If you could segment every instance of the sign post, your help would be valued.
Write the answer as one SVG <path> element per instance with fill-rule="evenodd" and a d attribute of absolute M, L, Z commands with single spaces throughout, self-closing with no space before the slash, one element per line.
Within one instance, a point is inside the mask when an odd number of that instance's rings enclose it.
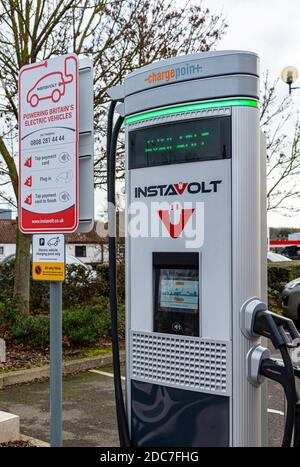
<path fill-rule="evenodd" d="M 76 55 L 68 54 L 34 64 L 24 66 L 19 72 L 19 228 L 23 233 L 34 234 L 32 243 L 33 253 L 33 279 L 50 281 L 50 415 L 51 447 L 62 447 L 62 283 L 65 273 L 65 260 L 64 233 L 77 230 L 79 219 L 79 210 L 78 193 L 79 189 L 78 158 L 79 127 L 78 106 L 79 96 L 78 75 L 78 60 Z"/>
<path fill-rule="evenodd" d="M 50 443 L 51 447 L 62 447 L 62 281 L 54 282 L 53 280 L 50 284 Z"/>
<path fill-rule="evenodd" d="M 50 441 L 51 447 L 62 447 L 62 282 L 65 277 L 65 243 L 63 234 L 34 234 L 32 242 L 32 254 L 33 258 L 32 265 L 32 276 L 34 280 L 45 281 L 50 281 Z"/>

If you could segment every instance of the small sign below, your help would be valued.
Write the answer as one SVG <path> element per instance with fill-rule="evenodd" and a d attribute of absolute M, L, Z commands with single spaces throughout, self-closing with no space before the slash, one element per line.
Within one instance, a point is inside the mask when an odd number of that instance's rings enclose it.
<path fill-rule="evenodd" d="M 33 257 L 32 268 L 32 276 L 34 280 L 45 281 L 63 281 L 65 278 L 65 243 L 63 234 L 37 234 L 33 235 L 32 246 L 32 253 Z"/>

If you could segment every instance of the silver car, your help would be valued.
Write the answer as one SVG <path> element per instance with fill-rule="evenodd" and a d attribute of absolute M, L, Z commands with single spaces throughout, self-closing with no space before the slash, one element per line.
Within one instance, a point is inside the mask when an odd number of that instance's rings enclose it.
<path fill-rule="evenodd" d="M 292 261 L 291 259 L 285 256 L 278 253 L 273 252 L 269 251 L 268 250 L 267 257 L 267 261 L 270 262 L 287 262 Z"/>
<path fill-rule="evenodd" d="M 283 315 L 289 318 L 293 319 L 299 329 L 300 323 L 300 278 L 297 278 L 286 284 L 283 291 L 282 296 L 282 301 Z"/>

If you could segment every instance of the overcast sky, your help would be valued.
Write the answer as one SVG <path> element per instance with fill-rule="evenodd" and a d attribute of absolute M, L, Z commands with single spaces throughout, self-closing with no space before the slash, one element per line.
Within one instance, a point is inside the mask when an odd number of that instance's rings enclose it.
<path fill-rule="evenodd" d="M 300 0 L 247 0 L 203 0 L 203 4 L 210 9 L 212 13 L 222 13 L 228 25 L 226 34 L 219 43 L 217 49 L 241 49 L 254 51 L 259 54 L 261 61 L 261 71 L 262 75 L 268 69 L 272 80 L 279 76 L 282 69 L 288 65 L 296 66 L 300 73 L 300 49 L 299 45 L 300 15 Z M 286 225 L 300 227 L 300 213 L 296 213 L 291 217 L 284 217 L 279 214 L 270 214 L 268 220 L 269 225 L 273 226 Z M 99 213 L 105 209 L 104 195 L 97 190 L 96 195 L 96 217 L 99 217 Z M 300 109 L 300 90 L 293 92 L 294 110 Z M 287 94 L 287 85 L 280 81 L 278 89 L 280 97 Z M 186 0 L 176 0 L 180 4 Z M 296 84 L 300 87 L 300 78 Z"/>
<path fill-rule="evenodd" d="M 279 77 L 282 69 L 288 65 L 295 65 L 300 72 L 299 28 L 300 22 L 300 0 L 257 0 L 203 0 L 203 5 L 207 6 L 213 14 L 222 12 L 228 26 L 226 34 L 217 46 L 217 50 L 232 49 L 241 49 L 253 51 L 260 55 L 261 75 L 268 70 L 272 81 Z M 268 226 L 287 226 L 300 227 L 300 213 L 295 213 L 290 217 L 273 213 L 268 215 Z M 97 215 L 104 207 L 103 198 L 97 189 L 96 201 Z M 293 93 L 294 110 L 300 109 L 300 90 Z M 287 85 L 280 81 L 278 87 L 279 97 L 285 96 L 288 91 Z M 178 4 L 184 4 L 186 0 L 177 0 Z M 300 87 L 300 79 L 297 83 Z"/>
<path fill-rule="evenodd" d="M 205 4 L 214 13 L 222 12 L 228 25 L 227 32 L 216 49 L 242 49 L 256 52 L 260 55 L 261 73 L 269 69 L 272 80 L 281 75 L 281 70 L 288 65 L 295 65 L 300 72 L 300 48 L 299 44 L 300 20 L 300 0 L 249 0 L 206 0 Z M 300 212 L 290 217 L 286 217 L 276 214 L 269 214 L 269 225 L 275 226 L 286 225 L 300 227 Z M 294 108 L 300 110 L 300 90 L 293 93 Z M 287 91 L 287 85 L 280 81 L 278 90 L 283 97 Z M 300 86 L 300 79 L 296 85 Z"/>

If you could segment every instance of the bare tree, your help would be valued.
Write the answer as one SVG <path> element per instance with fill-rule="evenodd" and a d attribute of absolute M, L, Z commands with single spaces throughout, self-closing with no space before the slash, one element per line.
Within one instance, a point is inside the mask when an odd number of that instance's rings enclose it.
<path fill-rule="evenodd" d="M 11 142 L 16 142 L 18 115 L 17 95 L 18 87 L 18 72 L 23 65 L 68 52 L 89 56 L 93 59 L 95 70 L 94 88 L 95 94 L 95 124 L 99 150 L 95 162 L 97 180 L 103 181 L 105 158 L 101 145 L 105 132 L 105 119 L 107 96 L 107 88 L 120 82 L 127 73 L 138 67 L 162 58 L 195 51 L 206 51 L 216 44 L 226 29 L 226 25 L 221 17 L 210 13 L 201 1 L 186 0 L 183 6 L 178 8 L 169 0 L 0 0 L 0 72 L 1 92 L 0 115 L 0 153 L 2 157 L 0 168 L 0 176 L 5 184 L 9 180 L 16 201 L 18 197 L 18 175 L 16 161 L 17 153 Z M 16 270 L 14 289 L 15 298 L 19 299 L 20 307 L 24 312 L 28 312 L 29 300 L 30 237 L 18 232 L 17 239 Z M 2 196 L 7 199 L 7 193 L 1 189 Z"/>
<path fill-rule="evenodd" d="M 300 171 L 300 123 L 298 114 L 294 115 L 292 104 L 289 96 L 279 100 L 277 94 L 277 89 L 278 80 L 272 83 L 267 72 L 263 80 L 263 84 L 261 102 L 261 125 L 262 129 L 266 135 L 267 143 L 267 206 L 269 211 L 280 211 L 283 213 L 289 213 L 300 209 L 300 206 L 295 206 L 295 200 L 299 199 L 300 191 L 299 179 Z"/>

